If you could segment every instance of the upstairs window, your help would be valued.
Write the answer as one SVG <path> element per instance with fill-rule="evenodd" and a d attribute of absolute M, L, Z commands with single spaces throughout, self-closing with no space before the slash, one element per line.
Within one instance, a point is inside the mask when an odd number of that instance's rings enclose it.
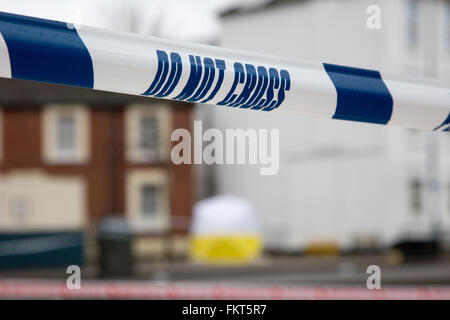
<path fill-rule="evenodd" d="M 57 141 L 56 145 L 59 152 L 64 153 L 74 153 L 76 148 L 75 139 L 76 141 L 75 132 L 75 119 L 74 115 L 69 113 L 70 114 L 60 114 L 57 119 L 56 126 L 57 126 L 56 133 L 56 137 Z"/>
<path fill-rule="evenodd" d="M 125 112 L 126 122 L 126 157 L 129 162 L 134 163 L 148 163 L 166 161 L 169 157 L 171 143 L 170 139 L 171 129 L 171 118 L 170 107 L 166 105 L 145 104 L 134 104 L 127 107 Z"/>
<path fill-rule="evenodd" d="M 155 158 L 158 156 L 159 148 L 159 143 L 158 120 L 156 116 L 144 116 L 140 119 L 139 136 L 139 147 L 143 153 L 147 154 L 150 157 Z"/>
<path fill-rule="evenodd" d="M 89 148 L 89 111 L 87 107 L 79 105 L 49 105 L 44 108 L 42 115 L 42 128 L 43 132 L 42 136 L 43 140 L 42 142 L 43 150 L 42 149 L 43 160 L 48 163 L 63 164 L 81 163 L 87 161 Z"/>

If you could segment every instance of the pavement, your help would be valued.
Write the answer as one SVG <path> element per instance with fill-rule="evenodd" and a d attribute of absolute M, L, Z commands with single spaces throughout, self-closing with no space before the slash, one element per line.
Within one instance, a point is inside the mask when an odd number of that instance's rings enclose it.
<path fill-rule="evenodd" d="M 309 256 L 267 256 L 250 265 L 208 266 L 185 261 L 153 261 L 141 262 L 136 265 L 134 276 L 115 280 L 138 280 L 157 283 L 161 282 L 218 284 L 280 285 L 347 285 L 365 287 L 368 276 L 366 270 L 369 265 L 378 265 L 381 270 L 381 280 L 383 285 L 419 285 L 423 286 L 444 285 L 450 285 L 450 255 L 445 255 L 434 259 L 410 261 L 399 264 L 390 264 L 384 255 L 350 255 L 346 256 L 317 257 Z M 55 269 L 27 270 L 18 270 L 0 271 L 0 279 L 67 279 L 65 267 Z M 99 271 L 95 264 L 91 264 L 82 267 L 82 278 L 92 280 L 98 279 Z"/>

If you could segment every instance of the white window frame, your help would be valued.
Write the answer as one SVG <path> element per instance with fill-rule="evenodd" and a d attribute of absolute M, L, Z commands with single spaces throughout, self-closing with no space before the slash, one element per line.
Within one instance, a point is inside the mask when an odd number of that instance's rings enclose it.
<path fill-rule="evenodd" d="M 131 225 L 136 232 L 162 232 L 167 231 L 170 226 L 170 207 L 169 184 L 168 174 L 162 169 L 133 169 L 127 173 L 126 188 L 126 213 Z M 141 188 L 146 185 L 153 185 L 160 189 L 160 194 L 161 198 L 156 202 L 159 207 L 153 216 L 145 216 L 141 211 Z"/>
<path fill-rule="evenodd" d="M 162 104 L 132 104 L 126 107 L 125 114 L 126 121 L 125 125 L 126 137 L 126 158 L 128 162 L 135 163 L 148 163 L 165 161 L 169 159 L 169 155 L 171 143 L 170 139 L 171 129 L 171 113 L 170 106 Z M 141 126 L 140 121 L 143 117 L 155 117 L 158 124 L 158 149 L 156 154 L 148 154 L 147 150 L 140 148 L 140 133 L 139 131 Z"/>
<path fill-rule="evenodd" d="M 81 164 L 87 162 L 90 156 L 90 114 L 89 109 L 86 105 L 74 104 L 67 105 L 57 104 L 51 104 L 43 107 L 42 118 L 42 145 L 43 149 L 42 151 L 43 161 L 52 164 Z M 73 150 L 68 152 L 66 151 L 59 150 L 58 146 L 57 127 L 57 122 L 60 116 L 66 114 L 68 114 L 74 117 L 75 123 L 75 145 Z"/>

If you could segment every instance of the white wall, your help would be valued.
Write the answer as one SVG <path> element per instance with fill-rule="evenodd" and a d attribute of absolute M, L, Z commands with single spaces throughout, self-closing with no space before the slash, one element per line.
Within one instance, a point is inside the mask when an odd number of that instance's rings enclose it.
<path fill-rule="evenodd" d="M 31 170 L 20 170 L 0 175 L 0 232 L 50 231 L 73 230 L 82 230 L 86 225 L 87 219 L 86 214 L 87 210 L 86 191 L 85 183 L 81 178 L 66 176 L 49 176 L 42 172 Z"/>
<path fill-rule="evenodd" d="M 255 203 L 263 223 L 266 245 L 297 250 L 314 241 L 333 240 L 345 248 L 351 247 L 354 236 L 362 234 L 376 236 L 382 244 L 389 244 L 412 226 L 426 230 L 429 226 L 428 217 L 422 214 L 417 217 L 411 216 L 409 183 L 414 176 L 424 177 L 423 144 L 418 147 L 419 156 L 410 159 L 408 148 L 409 131 L 388 127 L 314 118 L 286 113 L 263 113 L 247 110 L 214 108 L 215 124 L 218 128 L 280 128 L 280 173 L 275 176 L 259 176 L 259 167 L 243 165 L 235 166 L 222 165 L 216 167 L 219 192 L 237 194 L 250 199 Z M 384 70 L 390 73 L 408 73 L 408 67 L 401 63 L 405 45 L 405 1 L 307 1 L 256 12 L 225 17 L 221 46 L 289 57 Z M 382 30 L 372 32 L 366 28 L 366 8 L 371 4 L 379 4 L 382 10 Z M 450 140 L 442 136 L 444 153 L 450 149 Z M 424 136 L 419 131 L 413 138 L 420 141 Z"/>

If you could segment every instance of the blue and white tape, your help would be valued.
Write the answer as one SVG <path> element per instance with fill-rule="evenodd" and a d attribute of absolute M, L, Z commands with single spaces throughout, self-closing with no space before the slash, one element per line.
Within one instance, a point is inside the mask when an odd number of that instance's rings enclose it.
<path fill-rule="evenodd" d="M 0 13 L 0 77 L 22 79 L 82 87 L 107 91 L 239 108 L 266 111 L 290 110 L 323 117 L 429 130 L 450 131 L 450 85 L 428 80 L 416 81 L 384 77 L 378 71 L 347 67 L 323 63 L 309 63 L 208 46 L 177 42 L 87 27 L 75 29 L 66 23 L 4 13 Z"/>

